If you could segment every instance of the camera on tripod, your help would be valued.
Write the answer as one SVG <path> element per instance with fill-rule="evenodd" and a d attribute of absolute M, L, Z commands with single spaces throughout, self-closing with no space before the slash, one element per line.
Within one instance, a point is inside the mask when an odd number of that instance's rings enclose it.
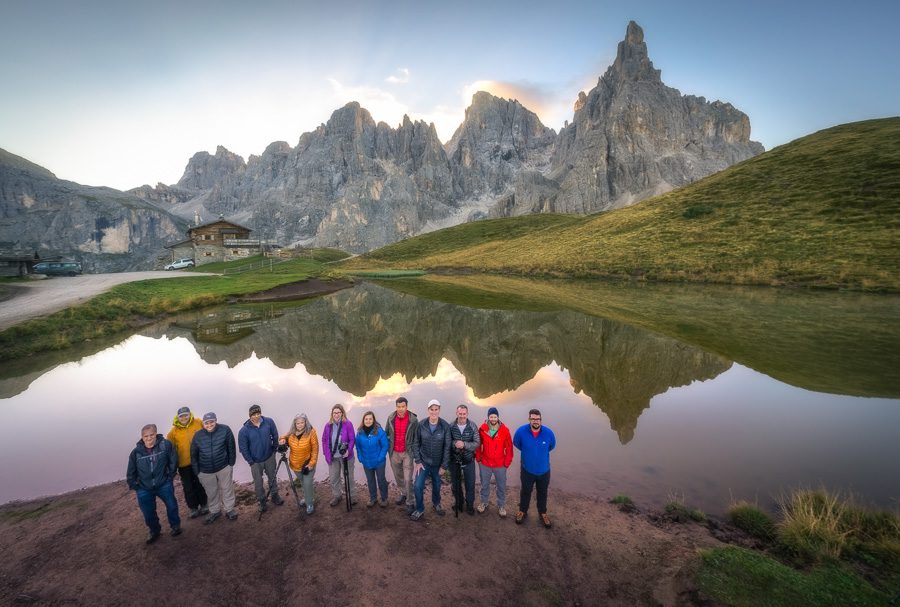
<path fill-rule="evenodd" d="M 284 454 L 288 451 L 289 447 L 287 443 L 282 443 L 277 446 L 277 449 L 278 453 Z"/>

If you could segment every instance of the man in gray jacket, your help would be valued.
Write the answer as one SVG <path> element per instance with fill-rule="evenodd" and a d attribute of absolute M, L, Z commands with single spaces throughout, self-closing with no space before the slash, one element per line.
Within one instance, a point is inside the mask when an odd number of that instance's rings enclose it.
<path fill-rule="evenodd" d="M 456 410 L 456 420 L 450 427 L 451 440 L 450 463 L 451 484 L 454 489 L 455 512 L 463 512 L 463 501 L 465 501 L 465 510 L 470 515 L 474 515 L 475 479 L 475 452 L 481 444 L 480 433 L 475 423 L 468 419 L 468 406 L 461 403 Z M 465 496 L 463 496 L 463 481 L 464 479 Z"/>
<path fill-rule="evenodd" d="M 428 418 L 417 424 L 414 451 L 415 469 L 414 467 L 415 481 L 414 488 L 415 492 L 416 508 L 410 515 L 411 519 L 416 521 L 421 520 L 424 514 L 424 488 L 427 477 L 431 479 L 432 485 L 432 502 L 435 513 L 442 516 L 444 512 L 440 504 L 441 473 L 447 469 L 449 463 L 450 441 L 450 428 L 448 423 L 439 417 L 440 413 L 440 402 L 434 399 L 428 402 Z"/>
<path fill-rule="evenodd" d="M 406 506 L 409 515 L 414 510 L 413 501 L 413 470 L 414 462 L 413 451 L 415 446 L 416 430 L 418 424 L 417 417 L 414 413 L 408 411 L 408 402 L 406 398 L 401 396 L 395 402 L 396 410 L 387 418 L 386 431 L 389 442 L 389 456 L 394 478 L 400 492 L 400 496 L 396 502 L 398 506 Z"/>
<path fill-rule="evenodd" d="M 217 423 L 216 413 L 208 412 L 202 417 L 203 428 L 194 434 L 191 445 L 191 464 L 206 492 L 210 511 L 205 520 L 206 525 L 212 523 L 220 517 L 223 507 L 229 520 L 235 520 L 238 515 L 235 509 L 235 495 L 233 481 L 233 469 L 236 459 L 236 443 L 232 430 L 226 425 Z"/>

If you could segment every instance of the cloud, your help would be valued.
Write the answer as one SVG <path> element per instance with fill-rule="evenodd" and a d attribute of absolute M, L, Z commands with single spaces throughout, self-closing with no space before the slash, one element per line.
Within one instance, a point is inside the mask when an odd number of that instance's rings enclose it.
<path fill-rule="evenodd" d="M 470 105 L 473 95 L 479 91 L 485 91 L 499 97 L 516 100 L 527 109 L 535 113 L 545 125 L 558 130 L 565 120 L 571 119 L 574 97 L 570 94 L 563 95 L 555 88 L 540 84 L 525 81 L 513 82 L 494 80 L 479 80 L 465 86 L 462 95 L 465 106 Z"/>
<path fill-rule="evenodd" d="M 408 68 L 399 68 L 396 70 L 396 74 L 390 76 L 385 79 L 386 82 L 393 84 L 405 84 L 409 82 L 410 78 L 410 72 Z"/>
<path fill-rule="evenodd" d="M 363 108 L 369 111 L 376 122 L 383 121 L 390 125 L 397 125 L 401 123 L 404 115 L 410 114 L 408 106 L 398 100 L 392 93 L 378 88 L 366 86 L 347 86 L 330 77 L 328 81 L 332 87 L 336 102 L 340 107 L 352 101 L 358 101 Z"/>

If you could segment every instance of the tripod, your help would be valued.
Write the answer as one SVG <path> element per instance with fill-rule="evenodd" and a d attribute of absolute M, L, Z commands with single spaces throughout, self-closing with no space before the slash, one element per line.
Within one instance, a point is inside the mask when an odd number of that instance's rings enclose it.
<path fill-rule="evenodd" d="M 344 487 L 345 491 L 346 509 L 349 513 L 352 509 L 351 486 L 350 487 L 349 468 L 347 456 L 343 456 L 342 469 L 343 467 Z"/>
<path fill-rule="evenodd" d="M 454 478 L 452 487 L 454 496 L 454 504 L 453 508 L 455 518 L 459 518 L 459 513 L 463 508 L 463 485 L 464 466 L 461 455 L 463 450 L 460 450 L 460 457 L 456 464 L 458 467 L 457 473 Z"/>
<path fill-rule="evenodd" d="M 270 483 L 267 494 L 266 494 L 264 503 L 267 502 L 277 482 L 277 478 L 278 472 L 283 464 L 288 477 L 289 485 L 293 493 L 298 509 L 298 513 L 303 511 L 294 481 L 294 477 L 288 464 L 285 450 L 284 452 L 280 452 L 280 457 L 274 474 L 275 483 Z M 262 519 L 263 510 L 260 510 L 258 517 L 258 521 Z"/>

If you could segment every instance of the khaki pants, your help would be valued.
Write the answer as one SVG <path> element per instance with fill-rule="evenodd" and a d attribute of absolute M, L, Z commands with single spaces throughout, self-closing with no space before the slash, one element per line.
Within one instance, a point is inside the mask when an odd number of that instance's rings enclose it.
<path fill-rule="evenodd" d="M 401 495 L 405 496 L 410 500 L 413 495 L 413 471 L 414 463 L 412 455 L 408 451 L 400 452 L 394 451 L 390 453 L 390 461 L 395 481 L 400 491 Z"/>
<path fill-rule="evenodd" d="M 219 513 L 223 506 L 225 513 L 233 511 L 235 506 L 235 496 L 233 478 L 233 466 L 227 466 L 215 473 L 199 473 L 198 477 L 208 497 L 208 507 L 211 514 Z M 222 507 L 219 500 L 221 492 Z"/>
<path fill-rule="evenodd" d="M 339 499 L 343 494 L 344 481 L 343 480 L 343 459 L 336 455 L 329 466 L 329 478 L 332 491 L 333 497 Z M 348 466 L 351 494 L 351 498 L 355 499 L 354 495 L 356 490 L 354 474 L 355 463 L 355 459 L 348 459 Z"/>

